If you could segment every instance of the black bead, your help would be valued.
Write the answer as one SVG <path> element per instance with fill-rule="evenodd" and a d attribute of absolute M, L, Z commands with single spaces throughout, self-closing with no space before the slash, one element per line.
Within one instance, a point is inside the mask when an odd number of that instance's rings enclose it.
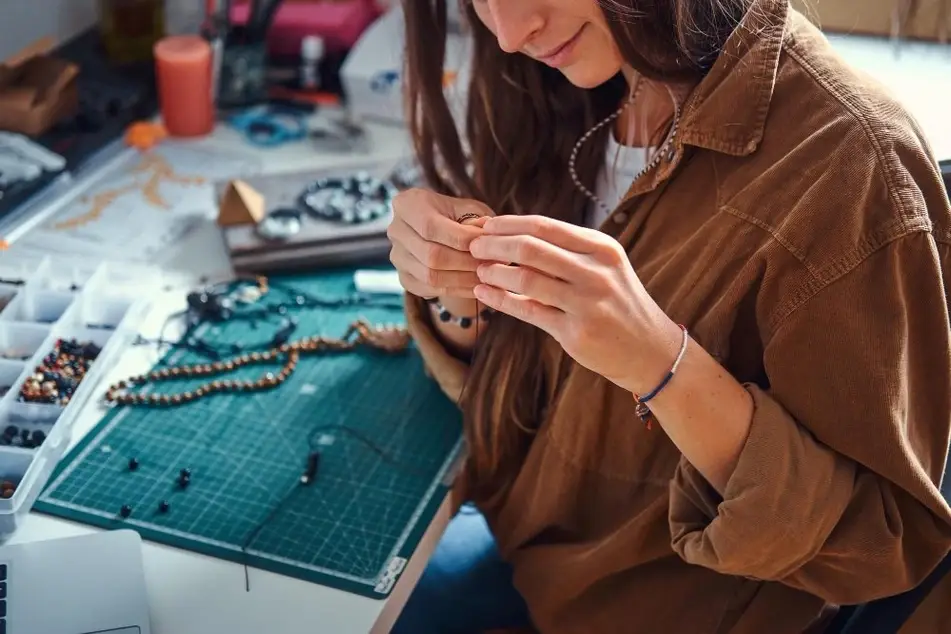
<path fill-rule="evenodd" d="M 130 471 L 134 471 L 138 468 L 140 463 L 139 463 L 138 459 L 134 457 L 129 460 L 128 467 Z"/>
<path fill-rule="evenodd" d="M 120 514 L 123 518 L 127 518 L 131 515 L 132 511 L 132 507 L 128 504 L 124 504 L 120 510 Z"/>
<path fill-rule="evenodd" d="M 186 468 L 184 468 L 180 470 L 180 478 L 190 478 L 191 474 L 191 473 L 190 469 Z"/>
<path fill-rule="evenodd" d="M 40 430 L 34 430 L 32 436 L 32 443 L 34 447 L 40 447 L 44 441 L 46 437 L 44 432 Z"/>
<path fill-rule="evenodd" d="M 468 329 L 472 324 L 472 319 L 468 317 L 464 317 L 459 319 L 459 326 L 464 329 Z"/>
<path fill-rule="evenodd" d="M 443 322 L 449 322 L 453 316 L 447 311 L 444 310 L 439 313 L 439 319 Z"/>
<path fill-rule="evenodd" d="M 4 431 L 3 436 L 11 439 L 15 436 L 17 436 L 19 432 L 19 428 L 14 425 L 8 425 Z"/>
<path fill-rule="evenodd" d="M 167 500 L 163 500 L 158 504 L 158 509 L 160 513 L 164 513 L 168 512 L 170 506 L 168 501 Z"/>

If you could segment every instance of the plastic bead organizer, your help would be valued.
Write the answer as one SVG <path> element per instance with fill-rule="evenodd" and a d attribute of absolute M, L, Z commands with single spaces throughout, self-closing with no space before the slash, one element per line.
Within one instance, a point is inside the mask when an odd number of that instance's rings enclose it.
<path fill-rule="evenodd" d="M 37 261 L 0 262 L 0 439 L 0 536 L 7 536 L 16 531 L 69 444 L 73 423 L 98 382 L 120 352 L 135 339 L 148 307 L 147 301 L 136 298 L 149 297 L 151 288 L 158 289 L 162 275 L 146 267 L 110 264 L 76 264 L 47 257 Z"/>

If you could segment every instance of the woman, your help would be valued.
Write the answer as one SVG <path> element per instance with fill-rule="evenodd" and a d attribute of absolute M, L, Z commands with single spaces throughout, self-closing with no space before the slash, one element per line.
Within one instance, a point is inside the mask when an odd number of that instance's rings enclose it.
<path fill-rule="evenodd" d="M 463 7 L 475 42 L 464 122 L 458 133 L 441 86 L 446 0 L 405 1 L 411 134 L 432 191 L 407 191 L 394 204 L 392 260 L 407 291 L 410 326 L 433 377 L 463 407 L 469 454 L 456 490 L 457 500 L 470 502 L 453 522 L 394 631 L 421 634 L 529 626 L 546 633 L 797 633 L 822 631 L 836 607 L 906 591 L 922 580 L 951 547 L 951 512 L 938 490 L 951 432 L 951 349 L 947 298 L 951 212 L 935 163 L 911 118 L 876 86 L 848 69 L 814 28 L 782 0 L 472 0 Z"/>

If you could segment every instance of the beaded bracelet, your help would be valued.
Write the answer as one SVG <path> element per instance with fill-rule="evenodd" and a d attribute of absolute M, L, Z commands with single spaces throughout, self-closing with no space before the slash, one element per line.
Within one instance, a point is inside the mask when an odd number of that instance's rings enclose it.
<path fill-rule="evenodd" d="M 469 329 L 478 317 L 486 321 L 491 316 L 492 312 L 488 307 L 479 312 L 477 316 L 461 317 L 454 315 L 439 302 L 438 298 L 432 298 L 425 301 L 432 306 L 439 320 L 444 323 L 451 323 L 463 329 Z"/>
<path fill-rule="evenodd" d="M 651 411 L 647 403 L 657 396 L 669 383 L 672 379 L 685 355 L 689 340 L 689 335 L 687 329 L 684 325 L 679 325 L 682 332 L 682 341 L 680 349 L 669 371 L 657 386 L 652 390 L 643 396 L 634 395 L 637 404 L 635 412 L 647 425 L 650 429 L 650 421 Z"/>

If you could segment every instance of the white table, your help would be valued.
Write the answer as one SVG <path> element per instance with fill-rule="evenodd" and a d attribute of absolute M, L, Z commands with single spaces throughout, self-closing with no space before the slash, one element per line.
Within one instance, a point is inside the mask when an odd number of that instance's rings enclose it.
<path fill-rule="evenodd" d="M 383 603 L 259 570 L 251 569 L 251 593 L 245 593 L 243 570 L 236 564 L 150 543 L 143 547 L 154 634 L 357 634 L 387 632 L 449 518 L 444 505 L 390 598 Z M 897 60 L 891 43 L 883 40 L 835 37 L 834 41 L 848 61 L 878 76 L 904 101 L 921 122 L 940 158 L 951 158 L 951 127 L 946 120 L 951 102 L 951 48 L 908 43 Z M 211 225 L 193 234 L 169 256 L 165 265 L 197 275 L 219 275 L 229 270 L 228 262 L 216 227 Z M 367 160 L 367 156 L 318 155 L 307 143 L 259 152 L 266 170 L 274 172 L 356 164 Z M 33 513 L 12 540 L 17 542 L 38 540 L 81 533 L 95 529 Z M 371 126 L 372 158 L 395 158 L 406 155 L 408 146 L 404 133 L 390 128 Z M 216 131 L 215 146 L 232 146 L 236 152 L 249 152 L 248 146 L 229 129 Z M 115 372 L 118 379 L 147 366 L 148 359 L 129 359 Z M 102 413 L 91 409 L 76 425 L 77 438 L 93 426 Z"/>
<path fill-rule="evenodd" d="M 443 507 L 388 600 L 381 602 L 257 569 L 250 569 L 251 592 L 245 591 L 243 566 L 145 541 L 143 551 L 153 634 L 362 634 L 388 631 L 448 520 L 447 507 Z M 211 141 L 216 148 L 233 148 L 234 152 L 253 153 L 262 160 L 264 171 L 275 172 L 352 165 L 377 159 L 397 159 L 407 155 L 409 146 L 404 131 L 380 126 L 370 126 L 370 155 L 319 154 L 307 142 L 268 150 L 254 150 L 229 128 L 219 128 Z M 218 276 L 231 271 L 217 226 L 210 222 L 169 253 L 163 266 L 191 274 Z M 93 528 L 32 512 L 10 543 L 53 538 L 98 530 Z M 101 386 L 149 368 L 156 359 L 156 352 L 143 349 L 126 353 L 121 364 L 112 371 Z M 153 329 L 164 320 L 163 315 L 179 309 L 184 293 L 176 292 L 158 297 L 151 320 Z M 76 423 L 73 443 L 91 429 L 104 413 L 98 406 L 91 404 Z"/>

